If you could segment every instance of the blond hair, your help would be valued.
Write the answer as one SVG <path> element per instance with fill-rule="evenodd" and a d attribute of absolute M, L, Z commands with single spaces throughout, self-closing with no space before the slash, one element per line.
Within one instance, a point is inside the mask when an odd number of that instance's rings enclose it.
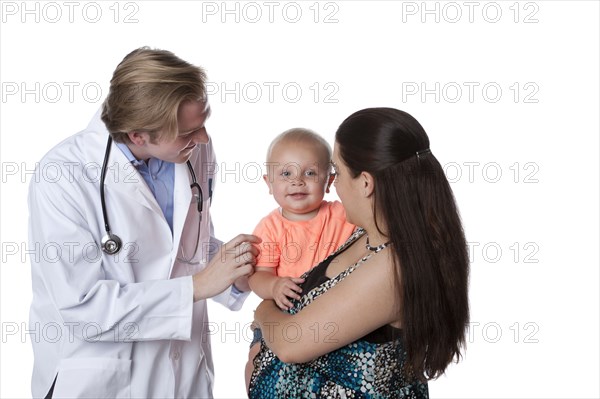
<path fill-rule="evenodd" d="M 267 162 L 271 160 L 272 153 L 278 145 L 286 144 L 290 145 L 297 144 L 304 144 L 308 143 L 314 145 L 316 149 L 320 154 L 325 169 L 329 170 L 332 153 L 331 147 L 325 139 L 315 132 L 309 129 L 303 128 L 293 128 L 285 131 L 274 138 L 268 148 L 267 153 Z"/>
<path fill-rule="evenodd" d="M 191 100 L 199 101 L 206 99 L 206 75 L 203 69 L 193 65 L 179 58 L 169 51 L 143 47 L 130 52 L 117 67 L 111 80 L 109 93 L 104 103 L 101 117 L 111 135 L 116 142 L 130 143 L 127 133 L 134 131 L 144 131 L 149 133 L 152 143 L 158 139 L 173 140 L 178 134 L 177 112 L 182 101 Z"/>

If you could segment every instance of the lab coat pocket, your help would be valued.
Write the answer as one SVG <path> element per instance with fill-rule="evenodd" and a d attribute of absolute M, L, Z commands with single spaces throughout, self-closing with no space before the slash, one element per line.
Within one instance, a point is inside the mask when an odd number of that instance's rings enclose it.
<path fill-rule="evenodd" d="M 69 359 L 63 359 L 60 363 L 56 382 L 53 397 L 58 398 L 130 398 L 131 360 L 126 359 L 104 358 L 73 358 Z"/>

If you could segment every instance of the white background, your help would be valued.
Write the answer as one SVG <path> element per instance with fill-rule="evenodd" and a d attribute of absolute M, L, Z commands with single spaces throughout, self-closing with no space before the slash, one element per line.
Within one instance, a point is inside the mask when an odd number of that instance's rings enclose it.
<path fill-rule="evenodd" d="M 2 2 L 2 6 L 1 47 L 1 150 L 2 172 L 1 211 L 2 266 L 1 271 L 1 397 L 28 397 L 32 366 L 31 335 L 24 334 L 31 297 L 30 269 L 27 248 L 27 184 L 36 161 L 57 142 L 84 128 L 106 95 L 112 71 L 129 50 L 145 45 L 167 49 L 207 70 L 213 93 L 210 100 L 214 112 L 208 124 L 222 169 L 230 171 L 220 178 L 212 209 L 218 236 L 227 240 L 240 232 L 251 232 L 258 220 L 276 205 L 256 176 L 270 139 L 294 125 L 314 129 L 331 141 L 338 124 L 351 113 L 365 107 L 390 106 L 406 110 L 421 122 L 430 136 L 432 151 L 445 166 L 459 205 L 472 254 L 470 293 L 472 327 L 464 361 L 449 367 L 445 376 L 429 384 L 432 398 L 599 398 L 599 352 L 598 163 L 599 141 L 599 3 L 595 1 L 477 2 L 371 2 L 361 1 L 315 2 L 202 2 L 198 1 L 76 2 Z M 236 314 L 211 305 L 216 375 L 215 397 L 221 398 L 244 397 L 243 368 L 247 354 L 247 329 L 257 300 L 255 296 Z"/>

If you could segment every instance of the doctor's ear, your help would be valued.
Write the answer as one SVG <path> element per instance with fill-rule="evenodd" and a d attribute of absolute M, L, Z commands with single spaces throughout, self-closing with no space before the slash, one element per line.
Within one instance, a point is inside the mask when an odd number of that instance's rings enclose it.
<path fill-rule="evenodd" d="M 134 130 L 127 133 L 129 138 L 133 144 L 140 146 L 144 146 L 149 140 L 149 134 L 146 132 L 138 131 Z"/>

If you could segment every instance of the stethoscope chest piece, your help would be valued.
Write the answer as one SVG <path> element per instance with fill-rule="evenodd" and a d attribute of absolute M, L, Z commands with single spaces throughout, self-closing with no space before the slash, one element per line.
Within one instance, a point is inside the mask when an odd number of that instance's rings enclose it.
<path fill-rule="evenodd" d="M 109 233 L 103 237 L 101 243 L 101 247 L 103 252 L 110 255 L 117 254 L 115 253 L 119 252 L 122 246 L 122 241 L 118 236 L 111 233 Z"/>

